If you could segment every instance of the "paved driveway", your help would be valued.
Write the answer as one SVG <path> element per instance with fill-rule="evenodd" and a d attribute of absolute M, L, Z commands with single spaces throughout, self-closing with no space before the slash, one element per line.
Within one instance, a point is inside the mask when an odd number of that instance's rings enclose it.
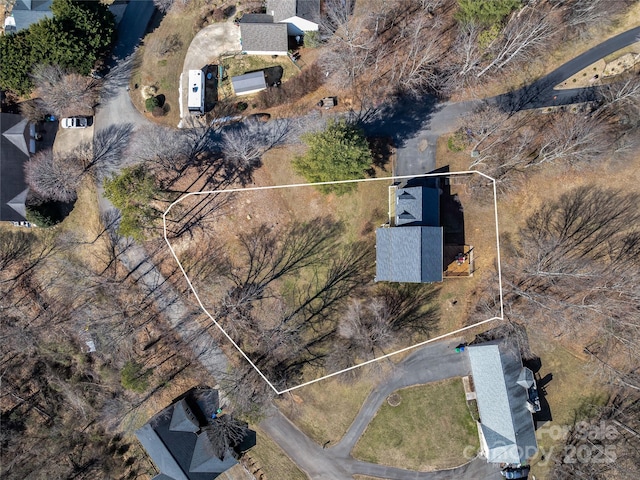
<path fill-rule="evenodd" d="M 185 59 L 183 69 L 181 76 L 180 113 L 181 119 L 190 113 L 185 113 L 184 109 L 187 99 L 187 95 L 188 71 L 192 69 L 202 69 L 205 65 L 218 64 L 220 56 L 224 54 L 237 53 L 241 52 L 240 32 L 240 28 L 231 20 L 224 23 L 217 23 L 206 27 L 196 34 L 189 47 Z M 182 119 L 178 126 L 182 127 Z"/>
<path fill-rule="evenodd" d="M 461 337 L 430 344 L 415 351 L 396 366 L 388 378 L 382 379 L 367 398 L 345 436 L 334 446 L 324 449 L 306 436 L 281 413 L 277 411 L 261 423 L 261 427 L 283 448 L 296 464 L 307 473 L 312 480 L 351 480 L 354 474 L 359 474 L 397 480 L 407 480 L 411 479 L 434 480 L 453 478 L 500 479 L 499 468 L 495 465 L 487 464 L 484 459 L 477 458 L 457 468 L 434 472 L 420 472 L 359 461 L 351 457 L 351 451 L 373 417 L 386 398 L 394 391 L 409 386 L 428 383 L 454 377 L 468 375 L 470 371 L 467 355 L 455 352 L 455 347 L 462 341 Z"/>

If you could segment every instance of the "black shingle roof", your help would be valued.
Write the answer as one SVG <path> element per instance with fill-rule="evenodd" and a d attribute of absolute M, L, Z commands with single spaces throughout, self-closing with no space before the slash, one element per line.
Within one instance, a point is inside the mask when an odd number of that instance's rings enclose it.
<path fill-rule="evenodd" d="M 0 113 L 0 221 L 25 221 L 24 212 L 24 204 L 28 189 L 24 177 L 24 164 L 29 158 L 29 141 L 28 122 L 19 115 L 4 113 Z"/>

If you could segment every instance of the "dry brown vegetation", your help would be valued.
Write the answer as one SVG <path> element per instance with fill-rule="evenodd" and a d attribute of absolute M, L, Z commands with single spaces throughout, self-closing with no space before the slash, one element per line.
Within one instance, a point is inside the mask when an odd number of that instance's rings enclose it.
<path fill-rule="evenodd" d="M 191 385 L 200 382 L 198 369 L 191 366 L 192 359 L 176 351 L 174 335 L 158 321 L 160 315 L 149 299 L 145 300 L 136 282 L 119 264 L 117 246 L 97 214 L 95 190 L 88 185 L 81 191 L 78 202 L 84 212 L 74 212 L 66 224 L 53 230 L 31 231 L 4 229 L 0 232 L 2 251 L 2 341 L 4 346 L 1 359 L 3 375 L 2 401 L 2 474 L 4 478 L 98 477 L 133 478 L 145 469 L 138 461 L 139 449 L 123 431 L 120 422 L 131 412 L 142 406 L 154 392 L 162 391 L 172 379 L 190 378 Z M 137 364 L 138 372 L 126 386 L 121 373 L 127 364 Z M 93 342 L 96 351 L 91 353 L 87 342 Z"/>

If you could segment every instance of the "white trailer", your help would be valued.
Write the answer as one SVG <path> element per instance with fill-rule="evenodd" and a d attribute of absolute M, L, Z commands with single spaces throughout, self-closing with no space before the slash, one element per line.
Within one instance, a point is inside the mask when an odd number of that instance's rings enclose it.
<path fill-rule="evenodd" d="M 205 93 L 204 90 L 204 76 L 202 70 L 189 70 L 188 91 L 188 112 L 199 114 L 204 114 Z"/>

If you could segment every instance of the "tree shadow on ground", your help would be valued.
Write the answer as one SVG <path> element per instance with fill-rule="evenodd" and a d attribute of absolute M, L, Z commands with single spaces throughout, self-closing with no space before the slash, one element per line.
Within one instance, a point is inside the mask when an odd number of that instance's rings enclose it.
<path fill-rule="evenodd" d="M 393 138 L 396 148 L 402 148 L 405 144 L 406 140 L 412 138 L 420 131 L 428 127 L 432 117 L 443 105 L 437 105 L 438 98 L 432 96 L 426 96 L 421 98 L 409 97 L 404 97 L 388 101 L 378 106 L 363 109 L 359 112 L 354 112 L 355 119 L 363 128 L 368 137 L 381 137 L 388 136 Z"/>
<path fill-rule="evenodd" d="M 122 166 L 124 162 L 124 152 L 128 145 L 133 131 L 133 124 L 129 123 L 110 125 L 108 128 L 95 132 L 93 142 L 93 160 L 87 169 L 92 168 L 97 170 L 99 177 L 104 177 L 115 171 Z"/>

